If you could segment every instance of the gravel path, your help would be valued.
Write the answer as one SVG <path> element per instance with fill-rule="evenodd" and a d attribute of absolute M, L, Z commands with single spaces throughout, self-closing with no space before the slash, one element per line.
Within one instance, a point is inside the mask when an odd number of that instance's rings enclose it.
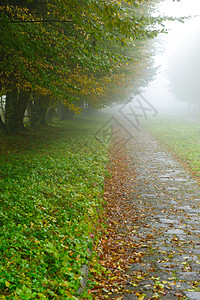
<path fill-rule="evenodd" d="M 142 132 L 135 137 L 130 143 L 131 154 L 136 170 L 136 177 L 133 188 L 133 202 L 136 208 L 136 212 L 139 217 L 136 223 L 132 224 L 133 228 L 133 240 L 146 242 L 141 249 L 141 258 L 136 262 L 132 264 L 129 271 L 136 280 L 137 284 L 129 282 L 126 287 L 126 292 L 123 296 L 123 300 L 134 299 L 188 299 L 192 300 L 200 299 L 200 208 L 200 191 L 198 183 L 185 171 L 180 163 L 151 137 L 147 134 Z M 135 290 L 137 295 L 129 294 L 128 290 L 132 291 Z"/>

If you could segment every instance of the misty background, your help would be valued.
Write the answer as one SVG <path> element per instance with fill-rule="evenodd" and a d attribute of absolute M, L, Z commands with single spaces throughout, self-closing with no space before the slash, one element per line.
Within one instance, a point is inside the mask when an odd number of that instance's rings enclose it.
<path fill-rule="evenodd" d="M 155 79 L 145 88 L 142 94 L 158 111 L 161 115 L 165 114 L 171 116 L 175 115 L 184 116 L 197 120 L 200 113 L 199 105 L 200 101 L 200 14 L 200 0 L 181 0 L 179 1 L 167 0 L 157 6 L 157 10 L 155 14 L 163 16 L 180 17 L 190 17 L 182 23 L 178 21 L 169 21 L 165 22 L 166 28 L 168 30 L 168 34 L 160 34 L 155 40 L 154 46 L 156 50 L 154 60 L 155 65 L 160 67 Z"/>

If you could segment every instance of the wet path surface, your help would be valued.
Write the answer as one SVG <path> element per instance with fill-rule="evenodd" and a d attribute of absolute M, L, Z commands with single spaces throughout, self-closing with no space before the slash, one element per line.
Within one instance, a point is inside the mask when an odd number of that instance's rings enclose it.
<path fill-rule="evenodd" d="M 136 176 L 133 188 L 133 202 L 138 216 L 138 220 L 132 224 L 132 238 L 137 242 L 145 241 L 139 252 L 138 259 L 134 261 L 129 270 L 134 281 L 128 283 L 122 299 L 126 300 L 131 299 L 200 299 L 200 193 L 200 188 L 198 184 L 168 152 L 146 133 L 139 133 L 136 137 L 130 144 L 131 154 L 135 167 Z M 137 294 L 130 294 L 134 290 Z"/>

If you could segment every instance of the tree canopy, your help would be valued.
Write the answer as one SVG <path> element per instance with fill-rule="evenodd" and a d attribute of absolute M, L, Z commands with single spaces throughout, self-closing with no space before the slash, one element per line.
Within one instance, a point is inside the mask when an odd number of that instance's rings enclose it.
<path fill-rule="evenodd" d="M 148 7 L 148 1 L 134 0 L 126 0 L 122 1 L 114 0 L 34 0 L 2 0 L 0 6 L 0 94 L 11 94 L 19 98 L 19 93 L 23 92 L 33 95 L 39 95 L 43 98 L 56 102 L 61 102 L 69 106 L 73 110 L 78 111 L 78 101 L 83 97 L 90 97 L 94 95 L 102 95 L 105 91 L 105 87 L 107 82 L 116 78 L 120 68 L 126 63 L 134 60 L 132 54 L 126 49 L 134 49 L 135 40 L 143 40 L 147 38 L 154 37 L 157 33 L 153 25 L 159 19 L 154 19 L 144 12 L 144 6 Z"/>

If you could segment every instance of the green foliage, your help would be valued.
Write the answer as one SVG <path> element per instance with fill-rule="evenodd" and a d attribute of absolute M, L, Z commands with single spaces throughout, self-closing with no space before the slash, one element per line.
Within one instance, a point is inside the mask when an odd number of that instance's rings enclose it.
<path fill-rule="evenodd" d="M 143 13 L 141 4 L 137 1 L 104 1 L 100 0 L 78 1 L 48 0 L 42 8 L 40 2 L 33 1 L 29 3 L 17 1 L 14 6 L 12 1 L 3 1 L 0 7 L 0 57 L 0 90 L 8 91 L 15 86 L 27 90 L 33 90 L 39 93 L 48 94 L 65 102 L 76 99 L 77 94 L 99 94 L 99 77 L 102 77 L 102 72 L 112 73 L 115 68 L 119 68 L 119 63 L 131 61 L 128 53 L 122 53 L 124 49 L 133 48 L 133 40 L 154 37 L 157 33 L 152 26 L 156 20 Z"/>
<path fill-rule="evenodd" d="M 76 295 L 81 279 L 80 268 L 91 256 L 89 249 L 92 245 L 95 225 L 98 221 L 98 213 L 101 209 L 105 170 L 107 162 L 107 149 L 99 144 L 94 137 L 95 123 L 75 120 L 62 123 L 66 128 L 54 130 L 53 134 L 48 128 L 41 133 L 23 139 L 19 137 L 1 137 L 0 176 L 1 211 L 0 215 L 1 235 L 0 253 L 1 257 L 1 268 L 0 291 L 1 299 L 73 299 L 73 295 Z"/>

